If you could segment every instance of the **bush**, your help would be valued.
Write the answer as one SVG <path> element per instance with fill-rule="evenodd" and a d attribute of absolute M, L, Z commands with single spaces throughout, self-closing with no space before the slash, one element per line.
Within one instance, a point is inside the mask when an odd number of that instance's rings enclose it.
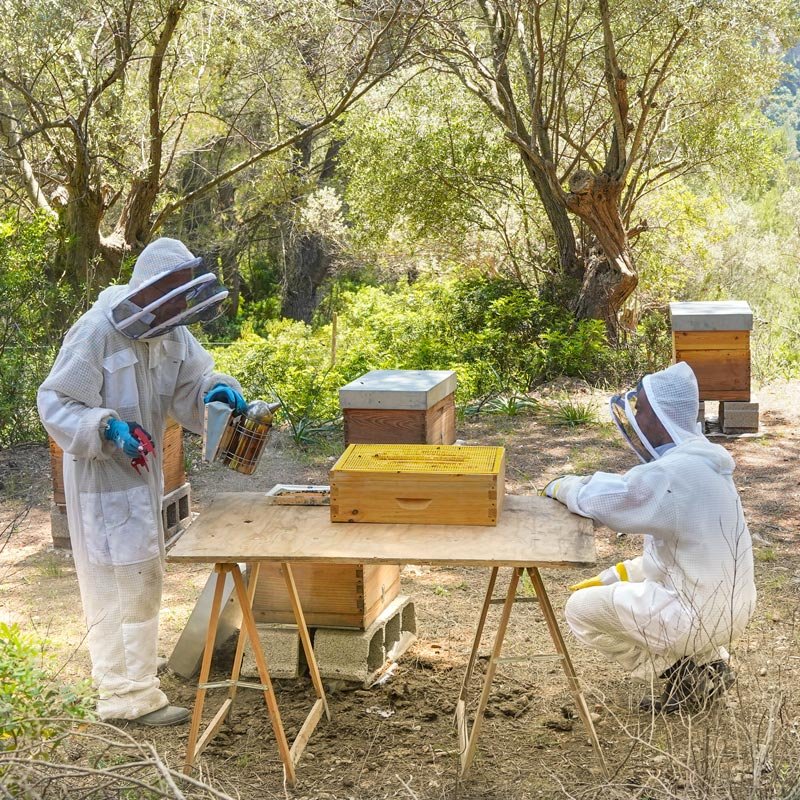
<path fill-rule="evenodd" d="M 635 384 L 643 375 L 666 368 L 672 362 L 672 336 L 667 314 L 663 311 L 653 311 L 643 316 L 634 331 L 623 333 L 616 348 L 608 348 L 605 355 L 604 384 L 612 386 L 627 386 Z"/>
<path fill-rule="evenodd" d="M 36 392 L 54 360 L 56 348 L 80 300 L 80 290 L 68 286 L 50 274 L 55 255 L 56 237 L 52 220 L 45 216 L 36 216 L 30 222 L 21 223 L 10 217 L 0 220 L 0 448 L 27 441 L 44 439 L 36 410 Z"/>
<path fill-rule="evenodd" d="M 44 645 L 22 632 L 16 624 L 0 623 L 0 750 L 16 750 L 23 740 L 30 742 L 52 739 L 70 726 L 70 720 L 89 719 L 94 704 L 88 685 L 64 686 L 54 682 L 43 667 Z"/>
<path fill-rule="evenodd" d="M 466 280 L 428 279 L 386 287 L 369 286 L 336 294 L 337 329 L 336 355 L 333 359 L 332 325 L 311 326 L 288 319 L 264 322 L 258 333 L 250 326 L 239 341 L 214 351 L 218 368 L 239 378 L 248 397 L 278 397 L 296 441 L 304 441 L 329 429 L 340 417 L 337 388 L 373 369 L 453 369 L 458 377 L 457 401 L 462 407 L 475 398 L 506 398 L 523 396 L 536 382 L 562 375 L 597 378 L 609 357 L 602 324 L 596 321 L 575 322 L 568 312 L 545 303 L 525 287 L 504 279 L 473 276 Z"/>
<path fill-rule="evenodd" d="M 339 367 L 331 364 L 330 325 L 316 330 L 302 322 L 283 319 L 265 324 L 265 336 L 260 336 L 249 328 L 245 329 L 242 339 L 228 346 L 213 349 L 217 368 L 234 376 L 240 381 L 247 398 L 279 399 L 282 405 L 280 414 L 289 425 L 297 442 L 305 443 L 334 426 L 340 416 L 337 389 L 351 379 Z"/>

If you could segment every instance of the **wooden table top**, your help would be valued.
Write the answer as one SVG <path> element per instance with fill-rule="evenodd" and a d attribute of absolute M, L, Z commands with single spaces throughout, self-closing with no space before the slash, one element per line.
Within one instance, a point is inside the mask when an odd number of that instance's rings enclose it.
<path fill-rule="evenodd" d="M 573 514 L 555 500 L 537 496 L 507 495 L 498 526 L 437 525 L 386 523 L 332 523 L 328 506 L 274 505 L 273 499 L 262 493 L 221 493 L 188 528 L 167 556 L 169 561 L 219 563 L 264 561 L 328 563 L 461 565 L 468 566 L 525 566 L 548 567 L 586 566 L 595 564 L 596 556 L 592 520 Z"/>

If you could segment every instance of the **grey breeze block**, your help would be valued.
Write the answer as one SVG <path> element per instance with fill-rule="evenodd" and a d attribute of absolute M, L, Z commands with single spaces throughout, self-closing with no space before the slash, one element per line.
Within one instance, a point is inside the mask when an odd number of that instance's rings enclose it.
<path fill-rule="evenodd" d="M 416 623 L 414 605 L 409 597 L 397 597 L 365 631 L 360 630 L 320 627 L 312 629 L 313 647 L 321 677 L 368 684 L 388 660 L 396 660 L 416 638 Z M 307 671 L 307 664 L 296 625 L 275 623 L 261 623 L 256 626 L 269 672 L 272 678 L 298 678 Z M 244 678 L 257 679 L 259 674 L 249 641 L 245 648 L 241 672 Z"/>
<path fill-rule="evenodd" d="M 759 404 L 755 402 L 724 401 L 719 403 L 719 424 L 724 433 L 745 432 L 757 432 L 759 427 Z"/>
<path fill-rule="evenodd" d="M 258 623 L 256 626 L 267 667 L 271 678 L 297 678 L 306 671 L 306 665 L 296 625 L 273 623 Z M 259 679 L 258 669 L 249 640 L 245 646 L 241 672 L 243 677 L 249 679 Z"/>
<path fill-rule="evenodd" d="M 413 600 L 407 596 L 398 596 L 365 631 L 328 628 L 317 628 L 314 638 L 314 651 L 321 676 L 325 678 L 359 682 L 367 686 L 389 661 L 396 660 L 416 638 L 416 620 Z"/>

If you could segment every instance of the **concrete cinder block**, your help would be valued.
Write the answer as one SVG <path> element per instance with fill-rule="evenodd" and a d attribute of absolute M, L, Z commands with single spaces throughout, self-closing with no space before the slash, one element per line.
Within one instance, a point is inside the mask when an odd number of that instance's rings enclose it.
<path fill-rule="evenodd" d="M 388 661 L 397 659 L 416 638 L 416 622 L 412 599 L 403 595 L 392 601 L 376 620 L 364 631 L 327 628 L 316 628 L 314 640 L 314 653 L 322 677 L 357 682 L 368 685 L 377 673 L 383 669 Z"/>
<path fill-rule="evenodd" d="M 413 602 L 407 602 L 401 609 L 401 633 L 410 633 L 416 635 L 417 629 L 415 611 L 415 607 Z"/>
<path fill-rule="evenodd" d="M 191 519 L 190 502 L 190 485 L 187 481 L 181 486 L 164 496 L 162 502 L 162 521 L 166 537 L 172 535 Z"/>
<path fill-rule="evenodd" d="M 301 658 L 302 648 L 297 626 L 277 623 L 263 623 L 256 626 L 269 673 L 272 679 L 300 677 L 306 670 L 305 658 Z M 256 661 L 249 641 L 245 647 L 241 671 L 242 678 L 259 680 Z"/>
<path fill-rule="evenodd" d="M 757 432 L 759 425 L 759 404 L 755 402 L 744 402 L 726 401 L 719 404 L 719 423 L 724 433 L 751 432 Z"/>
<path fill-rule="evenodd" d="M 314 649 L 315 657 L 322 677 L 362 683 L 367 683 L 370 677 L 382 667 L 387 659 L 384 644 L 384 627 L 373 624 L 366 631 L 326 628 L 318 628 L 315 634 Z"/>
<path fill-rule="evenodd" d="M 51 534 L 54 547 L 67 550 L 71 549 L 70 535 L 65 507 L 54 503 L 51 506 L 50 519 L 51 517 Z"/>

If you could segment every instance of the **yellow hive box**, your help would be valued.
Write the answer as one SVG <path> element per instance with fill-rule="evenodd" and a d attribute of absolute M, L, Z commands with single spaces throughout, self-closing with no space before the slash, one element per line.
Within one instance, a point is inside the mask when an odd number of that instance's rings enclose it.
<path fill-rule="evenodd" d="M 331 500 L 331 520 L 335 522 L 376 522 L 481 525 L 496 525 L 502 509 L 505 491 L 505 465 L 504 448 L 476 446 L 354 444 L 348 447 L 330 472 Z"/>

